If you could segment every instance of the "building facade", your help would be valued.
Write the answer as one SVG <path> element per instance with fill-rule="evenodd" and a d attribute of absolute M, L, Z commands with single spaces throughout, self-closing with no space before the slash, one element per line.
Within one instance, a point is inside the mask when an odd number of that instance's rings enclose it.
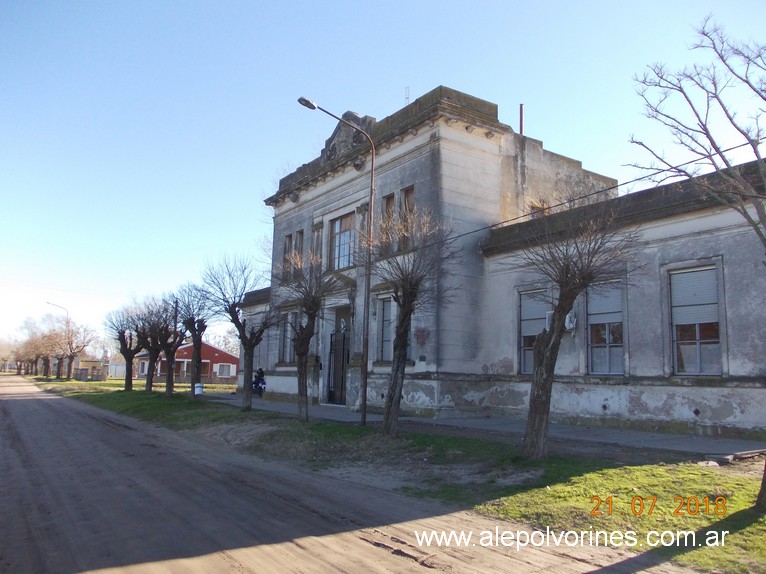
<path fill-rule="evenodd" d="M 437 303 L 413 316 L 402 408 L 425 415 L 525 414 L 530 378 L 530 339 L 545 322 L 552 290 L 530 271 L 514 263 L 516 252 L 530 244 L 525 236 L 532 221 L 565 196 L 595 194 L 603 201 L 616 196 L 616 180 L 584 170 L 580 162 L 545 150 L 541 142 L 519 134 L 498 121 L 497 105 L 441 86 L 381 121 L 347 112 L 343 117 L 371 135 L 377 148 L 373 215 L 415 208 L 428 210 L 454 229 L 462 257 L 432 281 Z M 755 411 L 763 406 L 764 371 L 747 336 L 735 341 L 728 327 L 734 319 L 763 336 L 762 310 L 727 310 L 729 293 L 740 303 L 747 300 L 739 273 L 754 275 L 759 261 L 757 241 L 734 213 L 693 196 L 678 205 L 670 191 L 652 191 L 619 198 L 633 215 L 624 224 L 642 229 L 641 272 L 578 303 L 570 334 L 562 345 L 553 404 L 554 417 L 608 422 L 670 420 L 703 428 L 755 428 Z M 291 341 L 299 310 L 281 297 L 282 263 L 290 252 L 321 254 L 324 268 L 335 271 L 342 287 L 325 301 L 311 349 L 310 394 L 315 401 L 356 407 L 359 403 L 365 274 L 359 239 L 365 233 L 370 185 L 370 146 L 352 128 L 340 122 L 317 158 L 281 180 L 278 191 L 265 202 L 274 209 L 274 279 L 270 289 L 254 293 L 244 305 L 254 313 L 273 303 L 280 314 L 280 327 L 270 330 L 256 351 L 255 367 L 265 368 L 271 393 L 297 393 L 295 358 Z M 390 371 L 396 307 L 386 286 L 373 280 L 370 292 L 370 336 L 367 403 L 370 408 L 382 407 Z M 686 292 L 704 284 L 709 301 L 685 309 Z M 703 310 L 711 316 L 692 324 L 679 322 Z M 650 318 L 638 310 L 645 304 L 656 313 Z M 658 196 L 668 204 L 656 210 Z"/>
<path fill-rule="evenodd" d="M 237 382 L 237 376 L 240 362 L 238 357 L 203 341 L 201 350 L 202 354 L 201 377 L 203 383 L 215 383 L 232 384 Z M 193 352 L 193 343 L 185 343 L 179 347 L 176 352 L 174 366 L 174 382 L 179 383 L 188 383 L 191 379 Z M 145 350 L 135 357 L 137 368 L 134 372 L 140 378 L 146 377 L 148 366 L 148 354 Z M 158 362 L 156 375 L 161 377 L 167 375 L 167 363 L 163 354 Z"/>
<path fill-rule="evenodd" d="M 762 244 L 741 215 L 699 192 L 693 182 L 663 186 L 610 200 L 618 208 L 625 229 L 638 232 L 637 250 L 622 279 L 587 291 L 577 300 L 559 353 L 551 409 L 555 419 L 611 425 L 629 425 L 641 428 L 661 427 L 712 434 L 762 431 L 766 426 L 762 414 L 766 409 L 766 370 L 761 353 L 766 339 L 766 311 L 763 306 L 765 281 Z M 486 315 L 487 327 L 481 372 L 494 379 L 452 396 L 458 410 L 497 410 L 524 415 L 528 398 L 530 363 L 529 341 L 544 325 L 554 294 L 552 286 L 519 261 L 518 252 L 528 247 L 529 223 L 495 229 L 483 249 L 487 263 L 485 301 L 494 312 Z"/>

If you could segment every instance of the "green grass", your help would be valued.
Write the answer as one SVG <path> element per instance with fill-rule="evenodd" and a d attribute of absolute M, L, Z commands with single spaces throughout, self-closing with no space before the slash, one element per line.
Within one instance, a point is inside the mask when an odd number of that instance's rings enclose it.
<path fill-rule="evenodd" d="M 180 388 L 169 397 L 162 391 L 147 392 L 142 390 L 124 391 L 122 381 L 109 381 L 101 382 L 58 381 L 38 384 L 41 388 L 83 401 L 93 405 L 139 419 L 154 422 L 173 429 L 191 428 L 202 425 L 220 422 L 233 422 L 246 420 L 246 415 L 254 413 L 242 413 L 226 405 L 208 401 L 191 399 L 189 384 L 184 392 Z"/>
<path fill-rule="evenodd" d="M 480 510 L 488 514 L 531 524 L 544 530 L 548 527 L 555 530 L 634 531 L 639 543 L 644 543 L 649 531 L 694 531 L 698 547 L 690 548 L 683 546 L 650 550 L 660 556 L 675 558 L 678 562 L 708 572 L 733 573 L 766 572 L 766 517 L 756 515 L 751 510 L 760 483 L 755 479 L 728 474 L 717 468 L 701 467 L 693 462 L 684 464 L 633 466 L 595 470 L 580 468 L 557 480 L 543 479 L 539 484 L 519 488 L 513 493 L 479 506 Z M 725 546 L 704 547 L 708 531 L 720 532 L 729 530 L 724 540 Z M 699 510 L 695 501 L 690 498 L 700 501 Z"/>
<path fill-rule="evenodd" d="M 257 411 L 242 411 L 225 404 L 191 399 L 188 391 L 167 396 L 160 392 L 122 391 L 121 381 L 100 383 L 56 382 L 40 385 L 101 407 L 176 429 L 223 422 L 234 423 L 260 419 L 270 426 L 251 447 L 251 451 L 263 456 L 299 462 L 315 469 L 355 463 L 412 468 L 432 467 L 435 471 L 418 485 L 400 489 L 411 495 L 432 497 L 500 517 L 555 531 L 635 532 L 638 543 L 645 542 L 648 531 L 695 531 L 698 545 L 705 542 L 708 531 L 728 531 L 724 546 L 633 548 L 656 555 L 658 563 L 671 559 L 701 571 L 731 574 L 766 572 L 766 518 L 750 511 L 760 484 L 760 478 L 739 475 L 716 467 L 702 467 L 692 462 L 628 466 L 615 462 L 568 456 L 553 456 L 543 461 L 521 461 L 518 450 L 508 444 L 468 437 L 408 432 L 393 440 L 383 436 L 378 428 L 324 421 L 298 422 L 294 417 Z M 439 471 L 459 465 L 470 470 L 469 481 L 454 481 Z M 692 496 L 701 502 L 697 513 L 693 500 L 691 509 L 686 505 Z"/>

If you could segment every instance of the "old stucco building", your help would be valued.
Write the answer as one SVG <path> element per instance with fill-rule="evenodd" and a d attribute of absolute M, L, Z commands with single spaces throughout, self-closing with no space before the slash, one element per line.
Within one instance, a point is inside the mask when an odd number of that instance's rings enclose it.
<path fill-rule="evenodd" d="M 347 112 L 343 117 L 371 134 L 377 148 L 374 213 L 411 206 L 428 209 L 453 226 L 460 239 L 461 261 L 434 280 L 437 292 L 459 287 L 454 296 L 414 315 L 404 394 L 403 408 L 426 415 L 525 414 L 529 386 L 527 336 L 546 319 L 539 293 L 551 295 L 550 286 L 514 262 L 514 252 L 528 245 L 523 235 L 532 215 L 565 195 L 601 192 L 603 200 L 616 195 L 616 180 L 583 170 L 581 163 L 545 150 L 541 142 L 519 134 L 498 121 L 497 105 L 441 86 L 381 121 Z M 691 194 L 680 194 L 667 187 L 615 199 L 631 213 L 624 225 L 640 227 L 642 235 L 642 272 L 624 280 L 609 294 L 577 301 L 576 320 L 562 347 L 552 409 L 556 418 L 597 420 L 611 423 L 672 421 L 705 429 L 755 428 L 763 425 L 756 414 L 764 411 L 764 367 L 758 353 L 764 339 L 764 312 L 759 305 L 742 306 L 756 295 L 756 286 L 745 278 L 763 277 L 757 240 L 736 214 Z M 276 193 L 265 201 L 274 208 L 274 267 L 276 272 L 288 251 L 321 252 L 324 266 L 337 271 L 345 287 L 326 300 L 313 342 L 312 395 L 315 401 L 358 406 L 364 293 L 362 260 L 356 254 L 360 232 L 364 234 L 370 185 L 370 146 L 351 128 L 339 122 L 319 157 L 282 179 Z M 391 366 L 392 323 L 397 309 L 385 287 L 372 282 L 368 406 L 381 406 Z M 284 303 L 280 328 L 271 330 L 257 350 L 256 365 L 265 368 L 271 392 L 297 393 L 291 326 L 297 311 Z M 693 294 L 700 283 L 709 297 L 698 308 L 686 308 L 669 294 L 686 288 Z M 245 303 L 253 310 L 279 299 L 279 280 L 269 289 L 252 293 Z M 693 320 L 700 309 L 708 314 L 680 341 L 673 339 L 684 313 Z M 677 355 L 690 362 L 693 353 L 695 366 L 679 365 Z"/>

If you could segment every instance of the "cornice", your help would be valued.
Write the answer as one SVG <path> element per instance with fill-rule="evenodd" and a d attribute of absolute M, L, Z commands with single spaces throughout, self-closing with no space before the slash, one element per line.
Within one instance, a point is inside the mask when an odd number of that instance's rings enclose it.
<path fill-rule="evenodd" d="M 390 149 L 417 135 L 424 129 L 432 129 L 440 122 L 450 127 L 462 127 L 468 133 L 477 132 L 489 139 L 513 132 L 510 127 L 497 120 L 497 105 L 445 87 L 440 86 L 394 114 L 378 122 L 371 118 L 363 118 L 367 124 L 371 124 L 369 131 L 379 156 L 382 149 Z M 288 200 L 298 201 L 302 191 L 335 177 L 353 167 L 357 171 L 363 170 L 370 153 L 370 144 L 364 142 L 331 159 L 325 150 L 316 158 L 282 179 L 277 193 L 265 200 L 266 205 L 277 207 Z"/>

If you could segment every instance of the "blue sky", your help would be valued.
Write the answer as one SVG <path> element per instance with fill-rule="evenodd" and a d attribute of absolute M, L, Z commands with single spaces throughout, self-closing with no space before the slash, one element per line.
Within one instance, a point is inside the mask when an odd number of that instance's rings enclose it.
<path fill-rule="evenodd" d="M 65 313 L 46 301 L 68 309 L 73 320 L 101 330 L 104 314 L 138 299 L 174 290 L 186 281 L 197 281 L 204 266 L 226 254 L 250 253 L 263 258 L 262 238 L 271 235 L 271 215 L 262 200 L 276 191 L 279 178 L 314 158 L 335 127 L 332 118 L 297 105 L 303 95 L 339 115 L 349 109 L 381 119 L 403 107 L 408 89 L 411 101 L 441 84 L 499 104 L 500 120 L 517 130 L 519 103 L 525 106 L 525 135 L 544 141 L 545 149 L 581 160 L 585 168 L 627 181 L 639 175 L 624 165 L 642 156 L 627 140 L 633 133 L 669 149 L 669 137 L 643 117 L 633 77 L 658 60 L 677 67 L 695 60 L 687 48 L 694 38 L 693 29 L 710 13 L 734 38 L 759 40 L 766 9 L 762 0 L 646 0 L 642 2 L 418 1 L 335 2 L 195 1 L 61 1 L 3 0 L 0 4 L 0 261 L 0 338 L 13 337 L 24 320 Z"/>

